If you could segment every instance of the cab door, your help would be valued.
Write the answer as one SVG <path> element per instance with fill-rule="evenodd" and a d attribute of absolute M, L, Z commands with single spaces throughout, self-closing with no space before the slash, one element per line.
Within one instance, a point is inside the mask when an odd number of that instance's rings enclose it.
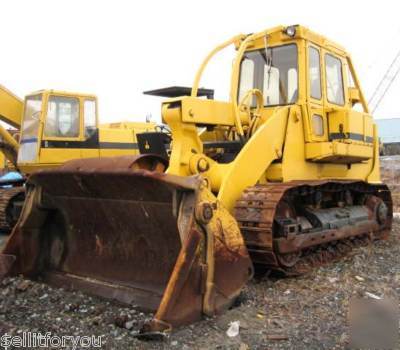
<path fill-rule="evenodd" d="M 341 140 L 345 139 L 347 135 L 348 106 L 346 102 L 348 100 L 344 82 L 344 69 L 345 63 L 344 58 L 338 55 L 333 52 L 324 50 L 323 53 L 323 61 L 325 84 L 324 83 L 325 97 L 324 102 L 326 111 L 328 112 L 328 122 L 329 134 L 328 136 L 330 141 Z"/>
<path fill-rule="evenodd" d="M 324 83 L 324 79 L 322 73 L 321 50 L 317 45 L 309 44 L 307 48 L 307 67 L 308 77 L 307 81 L 308 99 L 309 100 L 308 107 L 309 124 L 308 141 L 311 142 L 319 142 L 328 141 L 328 126 L 327 115 L 324 102 L 324 91 L 323 87 Z"/>

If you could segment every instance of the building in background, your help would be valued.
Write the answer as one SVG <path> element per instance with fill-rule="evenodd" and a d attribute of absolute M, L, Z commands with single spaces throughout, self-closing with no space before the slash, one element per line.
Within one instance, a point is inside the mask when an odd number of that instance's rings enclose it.
<path fill-rule="evenodd" d="M 383 155 L 400 155 L 400 118 L 388 118 L 386 119 L 375 119 L 375 121 L 378 126 L 378 130 L 380 141 L 382 145 L 382 151 Z"/>

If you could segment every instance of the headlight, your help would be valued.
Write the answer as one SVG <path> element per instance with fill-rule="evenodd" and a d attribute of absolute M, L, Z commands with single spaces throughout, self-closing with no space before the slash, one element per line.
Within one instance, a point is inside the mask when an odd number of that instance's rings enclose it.
<path fill-rule="evenodd" d="M 284 31 L 286 35 L 288 35 L 290 37 L 294 37 L 296 34 L 296 27 L 294 26 L 290 26 L 286 27 Z"/>

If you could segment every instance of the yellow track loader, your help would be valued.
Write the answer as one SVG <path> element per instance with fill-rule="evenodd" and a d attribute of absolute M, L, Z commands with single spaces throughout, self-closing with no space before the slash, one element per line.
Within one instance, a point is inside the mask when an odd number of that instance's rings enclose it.
<path fill-rule="evenodd" d="M 25 177 L 39 170 L 57 167 L 69 160 L 75 159 L 129 155 L 139 154 L 137 135 L 143 132 L 155 131 L 156 124 L 152 123 L 124 122 L 98 125 L 97 100 L 96 96 L 92 95 L 51 90 L 44 90 L 33 93 L 25 97 L 25 102 L 21 100 L 4 87 L 0 86 L 0 120 L 16 128 L 17 136 L 0 126 L 0 135 L 2 139 L 0 146 L 1 152 Z M 0 209 L 0 230 L 9 231 L 14 225 L 17 219 L 24 200 L 25 191 L 23 186 L 25 179 L 12 182 L 8 180 L 0 185 Z"/>
<path fill-rule="evenodd" d="M 155 311 L 154 319 L 144 325 L 142 332 L 167 331 L 174 327 L 198 320 L 204 315 L 215 315 L 229 307 L 252 274 L 254 265 L 292 275 L 304 273 L 312 267 L 338 259 L 355 246 L 386 237 L 391 230 L 392 204 L 389 189 L 380 182 L 378 136 L 350 57 L 342 47 L 302 26 L 280 26 L 253 34 L 236 36 L 215 48 L 206 58 L 196 75 L 190 96 L 172 97 L 162 103 L 162 118 L 171 130 L 170 159 L 145 153 L 137 157 L 82 160 L 72 161 L 57 169 L 38 172 L 32 175 L 27 184 L 27 199 L 20 219 L 1 256 L 0 271 L 4 274 L 21 274 L 66 287 L 78 288 Z M 231 77 L 230 100 L 226 102 L 198 97 L 199 82 L 206 65 L 215 54 L 229 45 L 237 47 Z M 146 141 L 150 148 L 158 141 L 153 132 Z"/>

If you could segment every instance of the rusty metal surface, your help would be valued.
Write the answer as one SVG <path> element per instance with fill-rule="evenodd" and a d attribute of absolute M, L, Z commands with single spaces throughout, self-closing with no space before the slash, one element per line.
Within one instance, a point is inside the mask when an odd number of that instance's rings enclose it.
<path fill-rule="evenodd" d="M 97 171 L 101 170 L 122 169 L 133 169 L 131 168 L 139 169 L 154 170 L 158 163 L 164 165 L 164 167 L 168 167 L 168 162 L 169 161 L 158 155 L 146 154 L 147 155 L 141 154 L 140 155 L 128 156 L 130 155 L 114 157 L 94 158 L 77 159 L 66 162 L 59 168 L 62 170 L 70 170 L 72 171 L 87 170 Z"/>
<path fill-rule="evenodd" d="M 3 268 L 10 274 L 22 273 L 34 279 L 38 276 L 55 285 L 79 289 L 151 310 L 156 312 L 154 320 L 144 327 L 145 331 L 162 331 L 198 320 L 205 314 L 221 312 L 231 304 L 251 275 L 252 265 L 236 222 L 224 209 L 217 206 L 215 197 L 203 186 L 200 178 L 174 176 L 144 169 L 159 169 L 163 162 L 147 156 L 114 159 L 75 161 L 55 170 L 40 171 L 32 175 L 27 184 L 28 192 L 25 206 L 21 218 L 0 258 L 5 254 L 14 256 L 16 260 L 12 267 L 8 265 Z M 197 208 L 204 204 L 204 199 L 212 209 L 206 222 L 197 216 Z M 140 164 L 134 162 L 139 158 Z"/>
<path fill-rule="evenodd" d="M 37 190 L 41 189 L 41 198 L 40 207 L 46 211 L 46 218 L 42 219 L 38 227 L 42 232 L 41 237 L 22 224 L 18 229 L 25 235 L 37 235 L 37 241 L 47 248 L 37 254 L 37 261 L 24 265 L 28 267 L 36 265 L 39 271 L 55 271 L 78 276 L 88 277 L 107 283 L 116 283 L 132 290 L 132 299 L 136 293 L 160 299 L 171 274 L 181 247 L 176 219 L 172 214 L 172 184 L 162 181 L 163 175 L 143 172 L 135 173 L 128 171 L 81 171 L 77 173 L 72 170 L 48 172 L 32 176 L 30 184 L 35 183 Z M 146 296 L 142 296 L 143 302 L 147 301 Z M 138 304 L 140 300 L 129 300 Z M 101 290 L 101 282 L 96 285 Z"/>
<path fill-rule="evenodd" d="M 1 254 L 0 257 L 0 278 L 1 280 L 1 276 L 5 275 L 10 269 L 13 264 L 15 260 L 15 256 L 13 255 Z"/>
<path fill-rule="evenodd" d="M 390 231 L 392 222 L 392 205 L 390 193 L 386 185 L 375 185 L 362 182 L 340 181 L 317 181 L 305 182 L 295 181 L 290 183 L 257 185 L 246 190 L 235 206 L 235 216 L 239 224 L 247 246 L 254 263 L 263 265 L 267 268 L 292 273 L 296 264 L 301 265 L 302 260 L 329 261 L 329 253 L 323 249 L 336 250 L 335 246 L 329 246 L 330 242 L 345 241 L 347 247 L 355 245 L 349 241 L 355 237 L 363 238 L 366 234 L 367 238 L 373 232 L 372 239 L 385 238 Z M 370 213 L 370 221 L 334 230 L 325 230 L 318 232 L 301 234 L 290 237 L 277 237 L 276 219 L 279 217 L 292 218 L 291 205 L 295 197 L 299 195 L 306 196 L 312 196 L 317 190 L 329 193 L 333 193 L 345 187 L 367 196 L 366 204 Z M 387 217 L 383 225 L 379 224 L 376 219 L 377 215 L 376 208 L 382 202 L 386 203 Z M 337 258 L 345 249 L 340 249 L 343 250 L 331 255 L 331 260 Z M 314 248 L 324 248 L 318 252 Z M 309 254 L 310 260 L 305 256 Z M 299 270 L 304 270 L 304 265 Z M 337 246 L 343 248 L 343 244 Z M 296 270 L 293 274 L 297 274 Z"/>
<path fill-rule="evenodd" d="M 276 252 L 284 254 L 291 253 L 300 251 L 304 249 L 351 237 L 362 235 L 371 231 L 379 231 L 379 225 L 374 221 L 370 220 L 361 224 L 352 226 L 347 226 L 340 229 L 332 230 L 325 230 L 322 232 L 318 232 L 299 235 L 290 240 L 283 238 L 278 238 L 275 240 Z"/>

